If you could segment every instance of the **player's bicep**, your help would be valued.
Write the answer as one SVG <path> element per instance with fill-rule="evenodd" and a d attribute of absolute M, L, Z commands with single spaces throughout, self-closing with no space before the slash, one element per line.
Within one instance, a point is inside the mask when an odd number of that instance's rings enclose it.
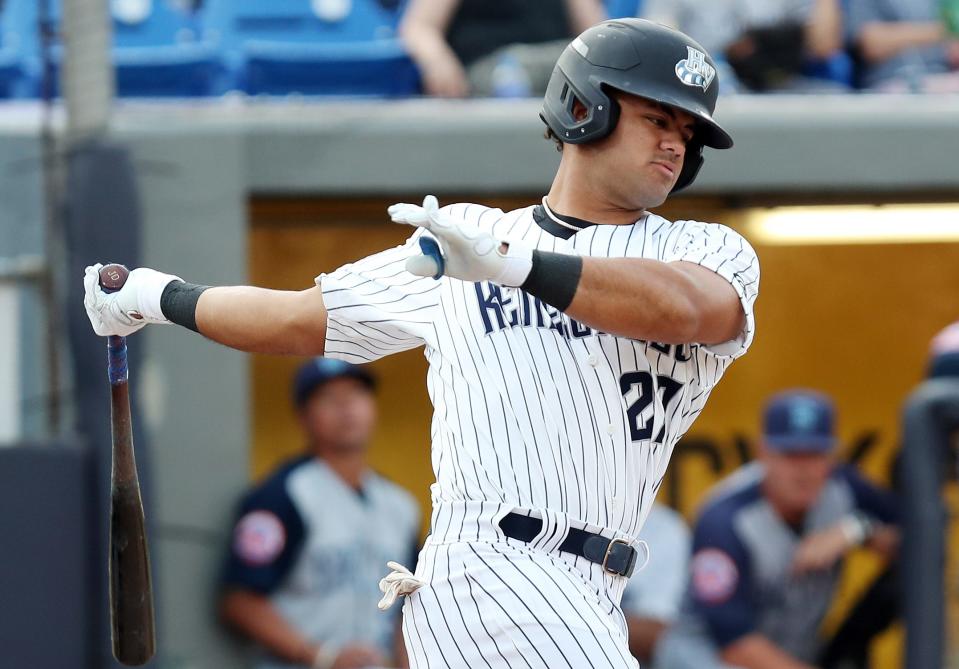
<path fill-rule="evenodd" d="M 674 267 L 688 276 L 694 287 L 689 296 L 697 312 L 699 325 L 695 338 L 696 342 L 708 345 L 715 345 L 734 340 L 745 327 L 746 315 L 739 296 L 731 283 L 715 272 L 702 266 L 688 262 L 676 262 Z"/>
<path fill-rule="evenodd" d="M 700 338 L 705 350 L 718 357 L 737 357 L 745 353 L 752 341 L 755 329 L 753 310 L 758 293 L 760 270 L 758 258 L 750 244 L 740 235 L 726 226 L 688 221 L 682 223 L 682 232 L 678 235 L 674 246 L 665 252 L 663 259 L 685 272 L 703 290 L 693 290 L 703 308 L 703 331 Z M 738 307 L 732 307 L 733 294 L 738 301 Z"/>

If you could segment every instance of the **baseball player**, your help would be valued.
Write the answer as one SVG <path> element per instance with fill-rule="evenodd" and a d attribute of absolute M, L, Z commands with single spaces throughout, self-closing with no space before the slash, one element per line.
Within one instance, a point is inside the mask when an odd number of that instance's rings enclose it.
<path fill-rule="evenodd" d="M 130 334 L 147 323 L 176 323 L 242 351 L 325 355 L 358 363 L 423 345 L 429 365 L 427 385 L 434 407 L 431 454 L 435 475 L 431 532 L 412 575 L 398 564 L 382 583 L 384 606 L 405 593 L 403 630 L 412 667 L 633 667 L 619 598 L 637 559 L 634 544 L 660 486 L 672 449 L 700 412 L 723 373 L 752 343 L 759 268 L 755 252 L 736 232 L 720 225 L 691 221 L 671 222 L 647 211 L 692 182 L 702 164 L 704 147 L 730 148 L 733 140 L 712 117 L 717 98 L 716 65 L 697 43 L 671 29 L 638 19 L 603 22 L 585 31 L 560 55 L 545 97 L 541 115 L 563 156 L 551 189 L 539 204 L 508 212 L 471 203 L 440 207 L 431 195 L 421 205 L 397 204 L 388 209 L 393 221 L 416 227 L 407 243 L 318 276 L 314 288 L 290 293 L 249 287 L 205 287 L 146 268 L 134 270 L 121 291 L 107 295 L 97 288 L 97 265 L 86 270 L 86 307 L 96 333 Z"/>
<path fill-rule="evenodd" d="M 311 667 L 318 669 L 350 669 L 385 666 L 398 648 L 395 644 L 398 617 L 375 614 L 379 592 L 376 585 L 384 563 L 398 555 L 414 555 L 420 527 L 418 505 L 409 493 L 369 469 L 365 455 L 376 418 L 373 377 L 366 368 L 338 360 L 317 357 L 302 364 L 294 379 L 293 398 L 309 451 L 289 461 L 244 496 L 239 508 L 222 580 L 220 615 L 237 631 L 256 642 L 263 652 L 256 669 Z"/>

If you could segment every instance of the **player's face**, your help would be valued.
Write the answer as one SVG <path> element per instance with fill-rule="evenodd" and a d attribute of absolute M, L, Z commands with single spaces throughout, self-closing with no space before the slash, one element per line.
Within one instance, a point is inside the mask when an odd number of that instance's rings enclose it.
<path fill-rule="evenodd" d="M 321 453 L 364 450 L 370 441 L 376 420 L 376 407 L 374 395 L 365 383 L 356 379 L 345 377 L 328 381 L 318 388 L 307 400 L 301 412 L 302 425 L 312 445 Z"/>
<path fill-rule="evenodd" d="M 613 133 L 603 143 L 601 157 L 596 156 L 606 175 L 603 181 L 613 190 L 611 194 L 621 207 L 640 210 L 662 204 L 678 180 L 684 161 L 687 144 L 694 135 L 696 123 L 692 115 L 665 105 L 628 95 L 618 95 L 620 118 Z"/>
<path fill-rule="evenodd" d="M 768 497 L 772 498 L 775 506 L 791 514 L 803 514 L 815 504 L 832 470 L 833 461 L 830 455 L 817 452 L 780 453 L 765 447 L 763 457 L 765 468 L 765 482 L 764 489 Z"/>

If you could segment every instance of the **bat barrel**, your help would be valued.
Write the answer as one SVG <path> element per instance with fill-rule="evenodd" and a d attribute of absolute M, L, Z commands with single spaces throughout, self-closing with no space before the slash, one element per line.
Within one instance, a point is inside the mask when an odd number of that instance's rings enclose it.
<path fill-rule="evenodd" d="M 107 341 L 108 357 L 108 375 L 111 386 L 111 406 L 113 453 L 111 489 L 110 548 L 109 567 L 113 653 L 117 660 L 126 666 L 140 666 L 148 663 L 155 653 L 155 625 L 150 565 L 143 508 L 137 472 L 132 433 L 132 421 L 129 398 L 128 369 L 126 337 L 110 336 Z"/>

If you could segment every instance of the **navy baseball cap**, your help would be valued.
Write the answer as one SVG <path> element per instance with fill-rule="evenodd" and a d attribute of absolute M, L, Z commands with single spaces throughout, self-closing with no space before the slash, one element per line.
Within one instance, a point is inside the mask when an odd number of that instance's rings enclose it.
<path fill-rule="evenodd" d="M 293 398 L 296 406 L 301 407 L 315 390 L 321 385 L 333 379 L 345 377 L 357 379 L 366 384 L 371 390 L 375 389 L 375 378 L 366 368 L 340 360 L 322 357 L 316 357 L 303 364 L 296 373 L 293 384 Z"/>
<path fill-rule="evenodd" d="M 834 433 L 835 413 L 833 402 L 826 396 L 815 391 L 798 389 L 783 392 L 771 397 L 766 406 L 764 416 L 764 442 L 773 450 L 784 453 L 801 452 L 815 452 L 824 453 L 832 451 L 836 442 Z"/>

